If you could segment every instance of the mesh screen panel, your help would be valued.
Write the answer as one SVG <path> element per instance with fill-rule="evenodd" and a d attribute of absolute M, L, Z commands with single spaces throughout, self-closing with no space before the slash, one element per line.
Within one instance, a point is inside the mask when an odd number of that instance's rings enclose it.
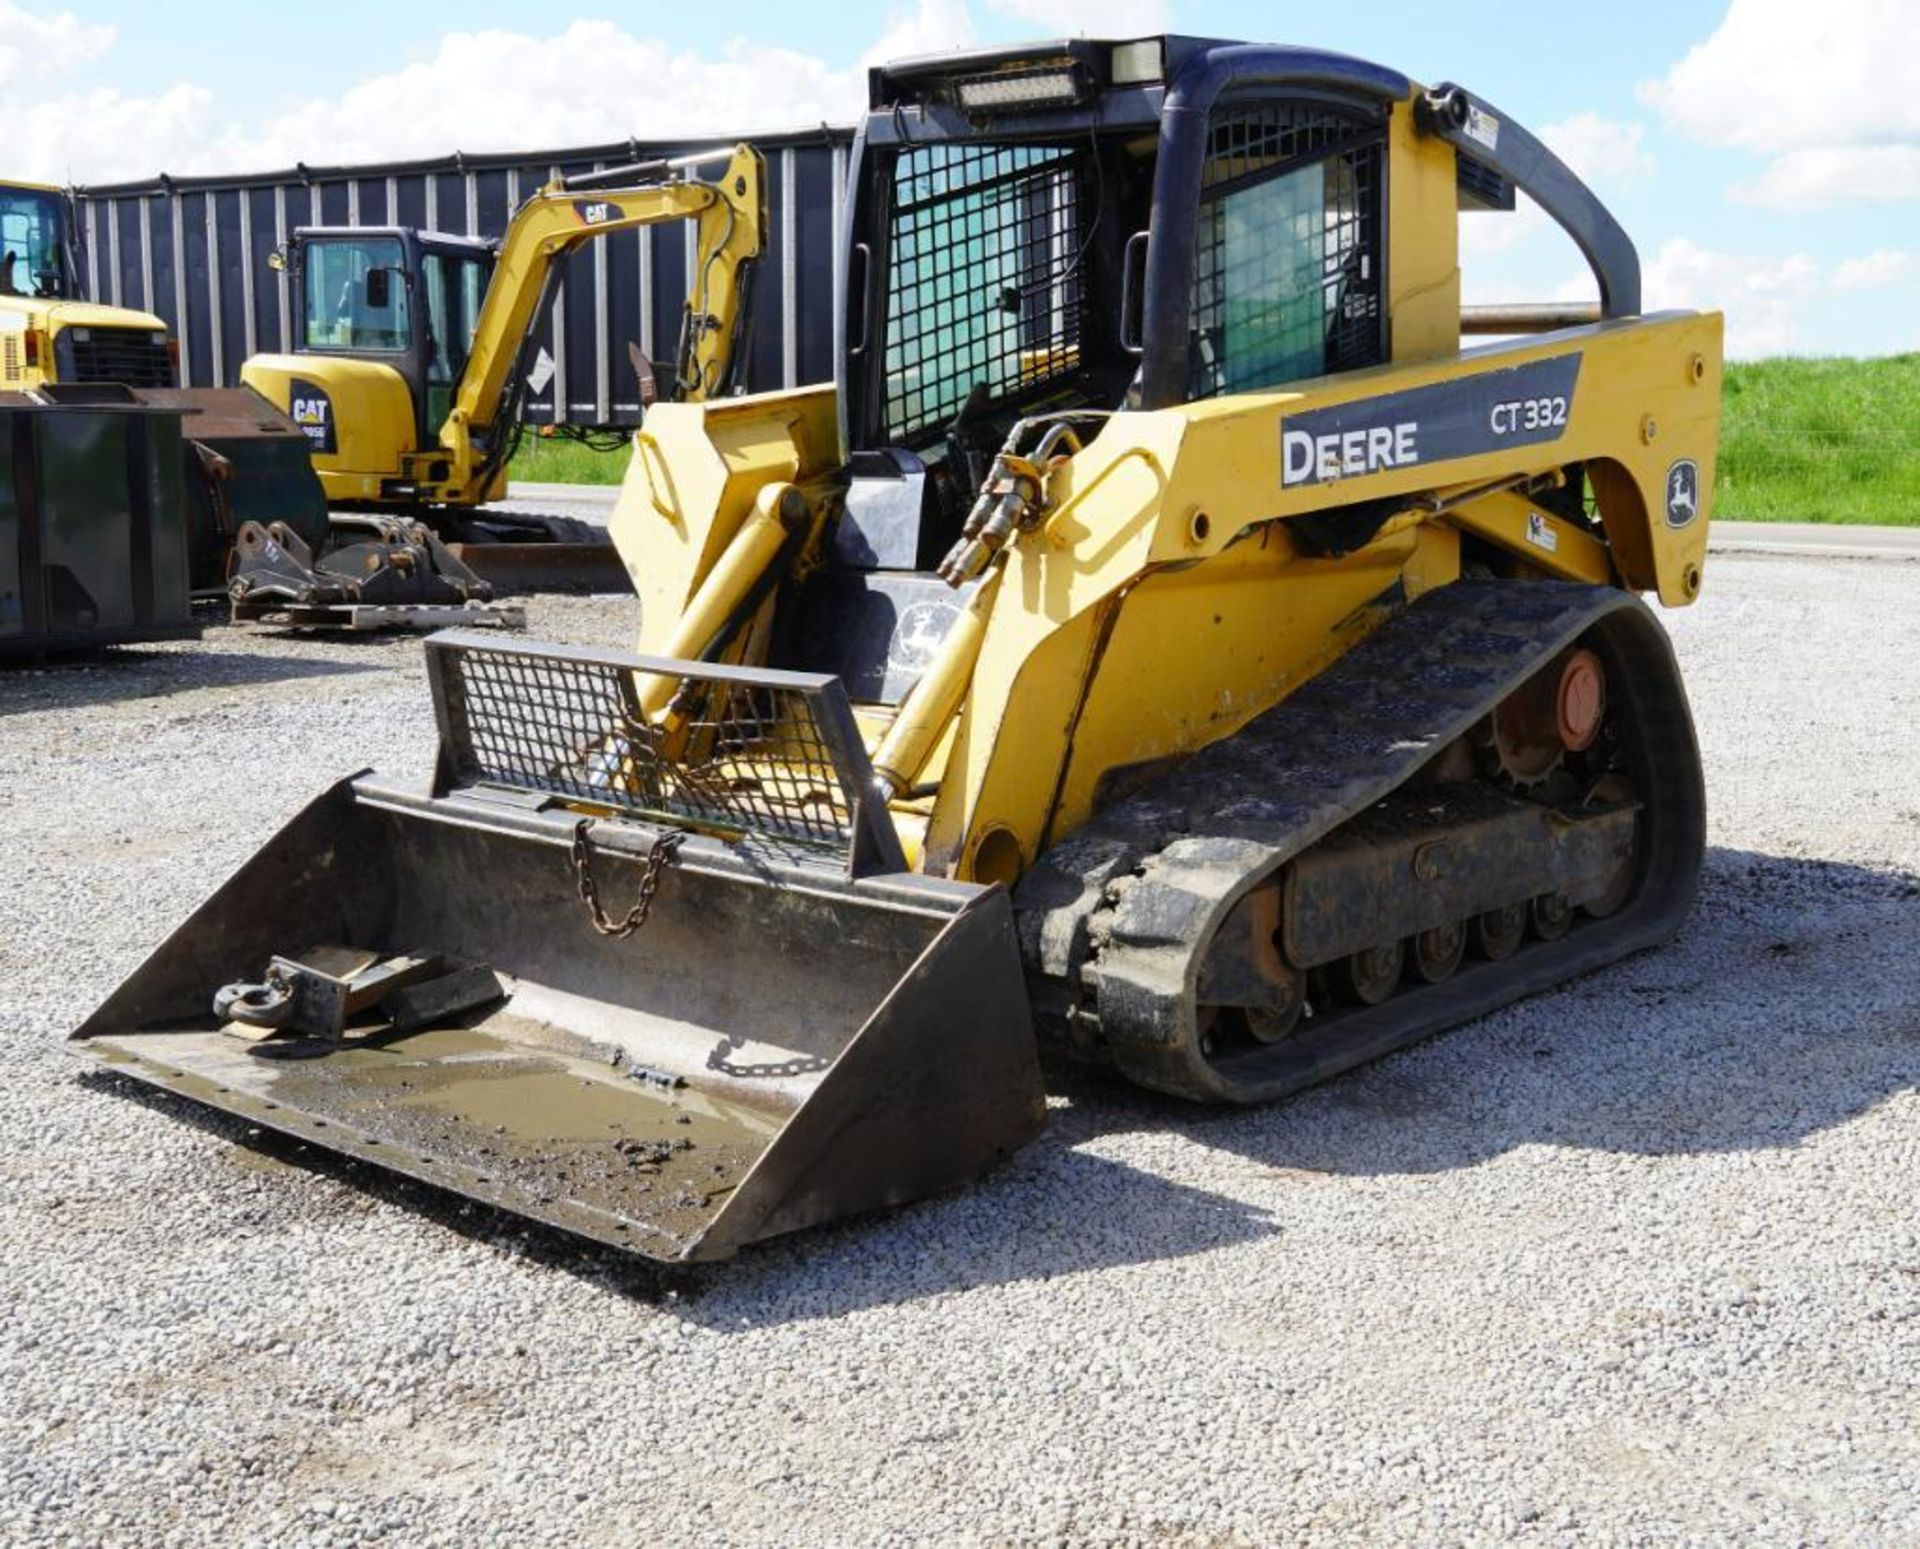
<path fill-rule="evenodd" d="M 1376 132 L 1310 108 L 1270 108 L 1232 114 L 1212 125 L 1195 257 L 1194 326 L 1197 332 L 1189 388 L 1194 399 L 1258 388 L 1379 362 L 1382 358 L 1380 200 L 1383 145 Z"/>
<path fill-rule="evenodd" d="M 852 724 L 836 681 L 771 672 L 762 683 L 721 675 L 682 674 L 668 714 L 650 719 L 642 713 L 638 684 L 649 679 L 646 659 L 610 653 L 576 654 L 434 640 L 427 655 L 444 715 L 444 750 L 453 780 L 549 794 L 638 816 L 675 818 L 848 855 L 854 838 L 854 799 L 869 779 L 863 751 L 831 730 L 836 723 Z"/>
<path fill-rule="evenodd" d="M 1086 237 L 1083 195 L 1088 179 L 1084 150 L 1068 147 L 957 144 L 921 146 L 903 152 L 896 163 L 888 261 L 884 385 L 886 428 L 899 439 L 950 422 L 977 386 L 998 400 L 1068 373 L 1077 365 L 1083 293 L 1076 273 Z"/>

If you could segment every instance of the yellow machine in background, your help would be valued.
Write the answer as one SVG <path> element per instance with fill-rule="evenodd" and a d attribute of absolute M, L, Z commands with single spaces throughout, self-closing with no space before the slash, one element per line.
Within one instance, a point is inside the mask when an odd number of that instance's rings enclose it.
<path fill-rule="evenodd" d="M 1172 37 L 1014 47 L 909 61 L 876 71 L 851 185 L 834 385 L 652 410 L 612 524 L 641 601 L 636 653 L 442 635 L 427 645 L 441 753 L 432 790 L 364 775 L 329 790 L 182 928 L 75 1036 L 121 1070 L 263 1123 L 650 1257 L 683 1260 L 962 1182 L 1029 1140 L 1043 1121 L 1040 1042 L 1180 1098 L 1247 1103 L 1281 1096 L 1668 937 L 1686 917 L 1704 852 L 1704 794 L 1690 716 L 1670 646 L 1640 592 L 1683 606 L 1700 594 L 1718 426 L 1721 318 L 1641 314 L 1638 257 L 1615 221 L 1544 145 L 1475 95 L 1335 54 Z M 1463 350 L 1458 212 L 1510 206 L 1523 189 L 1575 240 L 1599 286 L 1597 321 L 1503 309 L 1548 331 Z"/>
<path fill-rule="evenodd" d="M 161 319 L 149 313 L 80 300 L 71 206 L 64 191 L 35 183 L 0 182 L 0 390 L 26 390 L 52 383 L 118 382 L 134 388 L 167 388 L 176 382 L 175 348 Z"/>
<path fill-rule="evenodd" d="M 710 183 L 694 174 L 719 156 L 642 164 L 557 180 L 536 191 L 515 213 L 499 244 L 402 228 L 305 228 L 295 233 L 281 261 L 294 274 L 300 324 L 293 352 L 255 356 L 244 364 L 241 379 L 292 415 L 309 436 L 315 467 L 332 503 L 384 507 L 473 507 L 504 495 L 508 460 L 518 440 L 531 334 L 552 299 L 566 256 L 611 233 L 672 221 L 695 222 L 697 257 L 673 386 L 675 394 L 695 399 L 731 389 L 746 320 L 748 276 L 763 247 L 766 222 L 763 159 L 744 144 L 725 154 L 724 170 Z M 642 400 L 652 397 L 650 367 L 642 376 Z"/>
<path fill-rule="evenodd" d="M 35 184 L 0 182 L 0 391 L 21 390 L 48 404 L 141 406 L 183 412 L 185 507 L 192 587 L 202 594 L 222 589 L 237 532 L 249 520 L 278 522 L 299 541 L 319 546 L 329 534 L 325 498 L 304 456 L 304 438 L 289 419 L 246 389 L 183 389 L 178 386 L 178 347 L 161 318 L 148 312 L 82 300 L 73 208 L 63 191 Z"/>

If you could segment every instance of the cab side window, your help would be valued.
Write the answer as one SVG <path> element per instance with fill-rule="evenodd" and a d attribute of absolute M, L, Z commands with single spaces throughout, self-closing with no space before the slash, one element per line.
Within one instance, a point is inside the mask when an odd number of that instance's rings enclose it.
<path fill-rule="evenodd" d="M 1380 362 L 1386 357 L 1381 274 L 1384 134 L 1379 125 L 1310 106 L 1225 110 L 1211 127 L 1196 245 L 1190 398 L 1249 391 Z"/>

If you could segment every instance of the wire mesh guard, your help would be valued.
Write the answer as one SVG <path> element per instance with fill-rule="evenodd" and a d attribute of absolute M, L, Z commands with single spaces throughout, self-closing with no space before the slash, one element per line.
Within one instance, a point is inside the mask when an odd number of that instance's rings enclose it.
<path fill-rule="evenodd" d="M 455 634 L 429 640 L 427 656 L 440 714 L 446 774 L 456 783 L 541 792 L 586 805 L 777 840 L 847 856 L 854 842 L 855 801 L 871 777 L 840 683 L 831 677 L 673 663 L 621 653 L 500 644 Z M 642 706 L 642 685 L 662 679 L 677 684 L 666 709 L 650 716 Z"/>
<path fill-rule="evenodd" d="M 1378 129 L 1318 110 L 1273 107 L 1233 114 L 1212 125 L 1195 259 L 1194 324 L 1197 340 L 1191 367 L 1190 396 L 1197 398 L 1260 388 L 1376 363 L 1382 358 L 1380 221 L 1381 145 Z"/>
<path fill-rule="evenodd" d="M 1077 272 L 1087 230 L 1080 194 L 1087 175 L 1085 147 L 976 144 L 921 146 L 902 153 L 896 165 L 888 268 L 885 370 L 886 422 L 891 435 L 902 438 L 950 422 L 977 388 L 995 400 L 1067 373 L 1077 367 L 1083 295 Z"/>

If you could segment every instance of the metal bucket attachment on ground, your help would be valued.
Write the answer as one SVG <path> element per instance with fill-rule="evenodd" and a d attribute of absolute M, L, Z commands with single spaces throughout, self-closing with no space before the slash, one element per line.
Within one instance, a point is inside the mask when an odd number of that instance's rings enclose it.
<path fill-rule="evenodd" d="M 196 594 L 218 593 L 225 585 L 238 531 L 245 522 L 276 522 L 312 547 L 326 542 L 329 521 L 324 490 L 313 468 L 310 440 L 292 419 L 251 388 L 135 388 L 116 382 L 50 384 L 36 390 L 37 396 L 62 405 L 108 406 L 122 404 L 182 415 L 181 457 L 190 585 Z"/>
<path fill-rule="evenodd" d="M 722 1257 L 746 1242 L 960 1185 L 1026 1143 L 1043 1121 L 1043 1099 L 1009 904 L 1003 891 L 907 875 L 877 840 L 859 841 L 863 759 L 840 757 L 853 726 L 836 679 L 702 667 L 451 637 L 428 642 L 443 738 L 440 776 L 431 795 L 362 778 L 340 783 L 300 815 L 185 923 L 75 1035 L 80 1048 L 128 1074 L 270 1127 L 554 1225 L 664 1261 Z M 648 747 L 656 728 L 635 717 L 637 676 L 676 668 L 701 675 L 710 714 L 688 711 L 673 755 Z M 746 789 L 746 763 L 779 752 L 785 772 Z M 622 932 L 651 872 L 654 891 L 637 928 Z M 583 833 L 576 785 L 602 814 Z"/>
<path fill-rule="evenodd" d="M 453 624 L 517 629 L 524 626 L 524 609 L 492 603 L 493 588 L 462 563 L 426 524 L 410 518 L 375 514 L 335 515 L 328 547 L 317 556 L 298 534 L 281 523 L 242 522 L 235 540 L 233 570 L 228 586 L 235 621 L 294 627 L 343 629 L 438 628 Z"/>

